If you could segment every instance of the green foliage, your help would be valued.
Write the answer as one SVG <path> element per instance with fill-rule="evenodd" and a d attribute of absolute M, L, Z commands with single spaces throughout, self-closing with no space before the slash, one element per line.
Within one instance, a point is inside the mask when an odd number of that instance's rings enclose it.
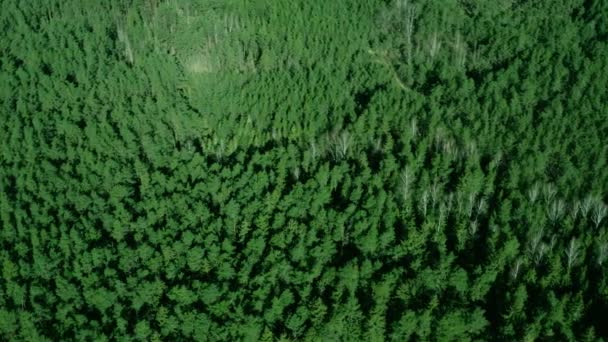
<path fill-rule="evenodd" d="M 432 1 L 428 0 L 360 1 L 163 0 L 30 2 L 5 0 L 0 13 L 0 205 L 0 340 L 18 341 L 125 340 L 267 341 L 552 340 L 600 341 L 608 338 L 604 316 L 608 309 L 608 175 L 607 66 L 608 8 L 604 1 Z"/>

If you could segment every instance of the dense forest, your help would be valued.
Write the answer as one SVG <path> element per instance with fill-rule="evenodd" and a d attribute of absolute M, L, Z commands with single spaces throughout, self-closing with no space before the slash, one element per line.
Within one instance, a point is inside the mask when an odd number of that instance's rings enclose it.
<path fill-rule="evenodd" d="M 3 0 L 0 15 L 0 341 L 607 341 L 608 335 L 608 1 L 602 0 L 271 0 L 61 0 L 33 1 Z"/>

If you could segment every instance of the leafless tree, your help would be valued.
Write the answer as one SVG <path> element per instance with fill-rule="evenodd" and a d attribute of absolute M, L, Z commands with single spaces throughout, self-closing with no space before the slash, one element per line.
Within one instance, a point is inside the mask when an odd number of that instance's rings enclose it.
<path fill-rule="evenodd" d="M 511 271 L 511 275 L 513 279 L 517 279 L 518 276 L 523 263 L 522 259 L 518 259 L 513 266 Z"/>
<path fill-rule="evenodd" d="M 300 168 L 297 166 L 293 168 L 292 173 L 293 176 L 295 180 L 299 180 L 300 174 Z"/>
<path fill-rule="evenodd" d="M 346 131 L 343 131 L 338 134 L 332 136 L 332 141 L 334 148 L 334 154 L 337 159 L 341 159 L 346 157 L 349 149 L 351 147 L 352 141 L 350 134 Z"/>
<path fill-rule="evenodd" d="M 544 226 L 543 228 L 542 228 L 535 234 L 529 242 L 528 250 L 529 258 L 533 258 L 536 253 L 538 247 L 542 240 L 544 233 Z"/>
<path fill-rule="evenodd" d="M 457 57 L 456 60 L 456 65 L 460 68 L 464 68 L 466 61 L 466 55 L 467 53 L 466 46 L 463 42 L 460 34 L 459 31 L 456 35 L 456 40 L 454 44 L 454 48 L 456 52 Z"/>
<path fill-rule="evenodd" d="M 570 208 L 569 213 L 570 217 L 574 220 L 577 218 L 580 211 L 580 208 L 578 204 L 579 203 L 573 202 L 572 203 L 568 205 L 569 210 Z"/>
<path fill-rule="evenodd" d="M 577 244 L 576 238 L 572 238 L 568 247 L 565 253 L 566 253 L 567 259 L 567 267 L 569 271 L 573 265 L 577 262 L 580 255 L 580 249 L 578 243 Z"/>
<path fill-rule="evenodd" d="M 401 185 L 400 190 L 401 188 L 401 193 L 404 200 L 407 200 L 409 196 L 410 187 L 411 181 L 411 176 L 409 171 L 407 167 L 406 167 L 404 171 L 400 174 Z"/>
<path fill-rule="evenodd" d="M 447 197 L 446 206 L 446 210 L 448 215 L 451 212 L 453 204 L 454 198 L 454 197 L 453 193 L 450 193 Z"/>
<path fill-rule="evenodd" d="M 313 140 L 311 140 L 309 144 L 310 144 L 311 152 L 313 160 L 314 159 L 316 159 L 318 153 L 317 148 L 316 142 Z"/>
<path fill-rule="evenodd" d="M 399 0 L 396 5 L 397 5 L 397 9 L 398 15 L 403 24 L 403 32 L 405 36 L 405 40 L 407 52 L 407 63 L 411 65 L 412 59 L 413 44 L 413 40 L 415 13 L 415 7 L 406 0 Z"/>
<path fill-rule="evenodd" d="M 581 214 L 586 218 L 588 214 L 592 208 L 595 201 L 595 198 L 592 196 L 588 196 L 580 202 L 579 205 L 581 212 Z"/>
<path fill-rule="evenodd" d="M 479 214 L 483 214 L 486 212 L 487 208 L 487 204 L 485 199 L 483 198 L 482 198 L 478 200 L 477 207 L 477 217 Z"/>
<path fill-rule="evenodd" d="M 438 221 L 436 227 L 436 231 L 439 232 L 439 230 L 441 227 L 443 223 L 443 221 L 447 215 L 447 212 L 448 210 L 444 202 L 440 205 L 439 212 L 439 216 Z"/>
<path fill-rule="evenodd" d="M 431 57 L 433 60 L 438 53 L 440 49 L 442 44 L 439 40 L 437 32 L 434 32 L 430 39 L 429 43 L 429 53 Z"/>
<path fill-rule="evenodd" d="M 535 183 L 528 191 L 528 199 L 530 200 L 531 204 L 534 204 L 536 201 L 538 197 L 539 193 L 539 187 L 538 183 Z"/>
<path fill-rule="evenodd" d="M 118 23 L 117 25 L 117 33 L 118 39 L 124 46 L 124 52 L 123 52 L 126 58 L 128 63 L 132 65 L 134 62 L 134 57 L 132 48 L 130 40 L 127 34 L 123 28 Z"/>
<path fill-rule="evenodd" d="M 543 188 L 543 193 L 544 199 L 546 203 L 550 203 L 554 198 L 557 193 L 557 190 L 555 186 L 551 184 L 546 184 Z"/>
<path fill-rule="evenodd" d="M 605 204 L 598 200 L 595 205 L 593 214 L 592 219 L 595 225 L 596 229 L 597 229 L 602 221 L 606 216 L 608 212 L 608 208 Z"/>
<path fill-rule="evenodd" d="M 600 243 L 598 247 L 597 260 L 597 262 L 599 266 L 602 266 L 604 261 L 605 261 L 608 256 L 608 244 L 606 243 Z"/>
<path fill-rule="evenodd" d="M 417 120 L 414 118 L 413 118 L 410 123 L 410 127 L 411 133 L 412 138 L 416 138 L 418 134 L 418 127 Z"/>
<path fill-rule="evenodd" d="M 550 206 L 547 211 L 548 216 L 551 221 L 555 223 L 556 222 L 563 217 L 565 210 L 565 205 L 563 201 L 561 200 L 555 200 Z"/>
<path fill-rule="evenodd" d="M 471 236 L 475 236 L 478 230 L 478 224 L 477 220 L 472 220 L 469 226 L 469 232 Z"/>
<path fill-rule="evenodd" d="M 536 254 L 534 258 L 536 265 L 541 265 L 539 264 L 543 261 L 542 260 L 549 248 L 547 247 L 549 246 L 544 243 L 541 243 Z"/>
<path fill-rule="evenodd" d="M 436 180 L 431 187 L 430 192 L 432 204 L 432 205 L 434 209 L 438 201 L 440 188 Z"/>
<path fill-rule="evenodd" d="M 420 206 L 424 216 L 426 216 L 428 207 L 429 195 L 427 190 L 425 190 L 422 195 Z"/>

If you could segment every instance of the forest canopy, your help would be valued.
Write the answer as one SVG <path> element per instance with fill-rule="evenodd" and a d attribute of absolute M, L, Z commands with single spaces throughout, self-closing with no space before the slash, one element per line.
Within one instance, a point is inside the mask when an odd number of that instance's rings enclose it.
<path fill-rule="evenodd" d="M 0 14 L 0 340 L 15 341 L 326 341 L 604 341 L 608 339 L 608 30 L 608 2 L 601 0 L 492 1 L 488 0 L 383 0 L 301 1 L 221 0 L 30 1 L 4 0 Z"/>

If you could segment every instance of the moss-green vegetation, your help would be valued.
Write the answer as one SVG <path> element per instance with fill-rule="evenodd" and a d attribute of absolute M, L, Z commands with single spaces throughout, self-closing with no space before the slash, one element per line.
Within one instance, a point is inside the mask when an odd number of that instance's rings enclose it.
<path fill-rule="evenodd" d="M 608 208 L 608 1 L 598 0 L 495 1 L 491 0 L 347 0 L 339 1 L 247 0 L 16 1 L 2 1 L 0 20 L 0 340 L 99 341 L 238 341 L 306 340 L 315 341 L 470 341 L 596 341 L 608 337 Z"/>

